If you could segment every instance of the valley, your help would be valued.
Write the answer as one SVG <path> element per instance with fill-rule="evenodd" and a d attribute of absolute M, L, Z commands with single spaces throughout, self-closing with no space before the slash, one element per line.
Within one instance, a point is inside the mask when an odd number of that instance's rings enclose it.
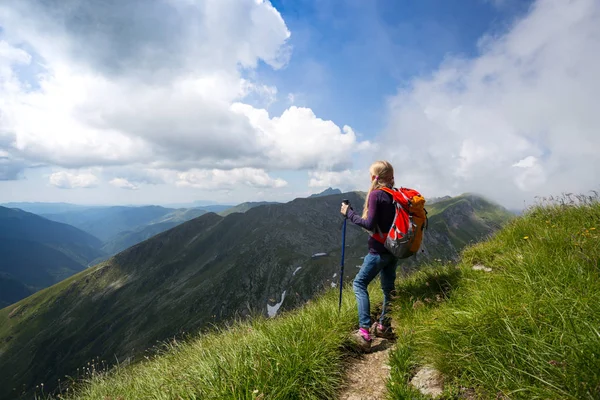
<path fill-rule="evenodd" d="M 0 376 L 7 377 L 14 387 L 30 386 L 43 381 L 48 388 L 55 386 L 59 378 L 70 374 L 93 358 L 99 357 L 109 363 L 142 357 L 153 346 L 171 337 L 199 330 L 210 330 L 213 324 L 225 324 L 235 319 L 261 315 L 273 316 L 306 303 L 316 295 L 338 284 L 342 218 L 338 210 L 342 199 L 347 197 L 358 211 L 364 200 L 364 192 L 297 199 L 283 204 L 264 204 L 240 213 L 223 216 L 209 212 L 145 240 L 90 268 L 0 311 Z M 403 273 L 408 273 L 423 262 L 434 260 L 454 260 L 462 247 L 492 234 L 512 216 L 506 210 L 478 196 L 466 194 L 453 199 L 436 202 L 429 207 L 431 216 L 422 253 L 416 258 L 401 263 Z M 352 281 L 366 253 L 366 231 L 349 224 L 346 237 L 345 282 Z M 2 399 L 10 394 L 10 390 L 0 393 Z"/>

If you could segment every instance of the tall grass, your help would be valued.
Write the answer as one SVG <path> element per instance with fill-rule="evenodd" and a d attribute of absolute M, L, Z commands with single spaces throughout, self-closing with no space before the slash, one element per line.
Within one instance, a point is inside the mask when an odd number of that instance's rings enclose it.
<path fill-rule="evenodd" d="M 466 390 L 481 398 L 540 399 L 598 399 L 600 393 L 600 203 L 584 199 L 575 204 L 555 203 L 533 208 L 489 240 L 464 251 L 459 265 L 434 266 L 399 280 L 392 312 L 397 325 L 398 342 L 390 357 L 391 374 L 388 385 L 390 399 L 425 398 L 407 384 L 420 365 L 431 364 L 442 372 L 446 381 L 445 398 L 461 398 Z M 335 399 L 342 382 L 350 347 L 348 335 L 357 325 L 355 297 L 349 287 L 345 292 L 341 314 L 337 314 L 337 290 L 332 290 L 301 309 L 286 313 L 272 320 L 258 318 L 181 342 L 166 343 L 163 351 L 138 364 L 113 369 L 107 373 L 96 373 L 61 397 L 84 399 L 172 399 Z M 370 289 L 374 305 L 381 301 L 380 288 L 375 283 Z M 491 272 L 471 270 L 476 263 L 491 268 Z"/>
<path fill-rule="evenodd" d="M 352 348 L 348 335 L 357 325 L 356 304 L 351 290 L 345 290 L 341 312 L 338 316 L 338 291 L 330 290 L 317 300 L 309 303 L 303 309 L 289 312 L 272 320 L 259 317 L 249 322 L 240 322 L 227 329 L 223 329 L 179 343 L 173 342 L 165 345 L 164 349 L 144 362 L 126 367 L 116 368 L 107 373 L 96 374 L 60 397 L 83 399 L 252 399 L 334 399 L 341 384 L 347 356 Z M 380 290 L 372 284 L 371 292 L 374 301 L 381 301 Z"/>
<path fill-rule="evenodd" d="M 452 398 L 462 387 L 470 388 L 482 398 L 539 399 L 600 399 L 600 203 L 594 199 L 579 198 L 579 201 L 556 201 L 530 209 L 524 217 L 514 221 L 491 240 L 464 250 L 459 268 L 460 277 L 447 301 L 430 303 L 417 310 L 407 307 L 396 310 L 403 332 L 410 332 L 413 364 L 432 364 L 446 376 L 448 387 L 445 397 Z M 406 346 L 400 344 L 392 358 L 394 366 L 399 372 L 390 380 L 391 398 L 409 398 L 393 387 L 407 387 L 410 371 L 397 352 L 406 351 Z M 411 293 L 416 293 L 430 288 L 431 273 L 422 272 L 400 286 L 401 301 L 409 303 Z M 492 268 L 492 272 L 473 271 L 471 267 L 477 264 Z M 452 281 L 446 271 L 445 281 Z"/>

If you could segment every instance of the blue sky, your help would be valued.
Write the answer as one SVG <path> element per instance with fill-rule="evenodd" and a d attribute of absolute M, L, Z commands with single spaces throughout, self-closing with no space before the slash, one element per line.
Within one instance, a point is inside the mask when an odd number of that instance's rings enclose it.
<path fill-rule="evenodd" d="M 409 84 L 415 76 L 430 74 L 449 55 L 475 56 L 478 52 L 477 41 L 485 34 L 492 34 L 506 30 L 513 21 L 527 11 L 531 1 L 515 1 L 495 2 L 482 0 L 412 1 L 383 0 L 369 1 L 344 1 L 281 0 L 272 2 L 282 15 L 292 34 L 290 40 L 294 54 L 285 69 L 275 71 L 263 65 L 257 73 L 282 93 L 282 104 L 273 107 L 273 112 L 278 113 L 286 106 L 284 93 L 294 93 L 304 105 L 311 107 L 321 118 L 330 119 L 339 125 L 348 124 L 367 137 L 374 136 L 384 128 L 386 114 L 386 99 L 396 93 L 398 87 Z"/>
<path fill-rule="evenodd" d="M 600 88 L 596 75 L 600 67 L 600 4 L 593 0 L 464 0 L 374 1 L 252 0 L 146 0 L 89 2 L 74 0 L 68 5 L 58 0 L 26 0 L 0 4 L 0 201 L 61 201 L 98 204 L 177 203 L 204 200 L 226 203 L 261 200 L 286 201 L 334 186 L 347 190 L 366 190 L 368 164 L 377 159 L 389 159 L 396 167 L 396 182 L 421 190 L 428 197 L 477 192 L 510 207 L 519 207 L 539 196 L 596 189 L 599 160 L 598 115 L 593 106 Z"/>

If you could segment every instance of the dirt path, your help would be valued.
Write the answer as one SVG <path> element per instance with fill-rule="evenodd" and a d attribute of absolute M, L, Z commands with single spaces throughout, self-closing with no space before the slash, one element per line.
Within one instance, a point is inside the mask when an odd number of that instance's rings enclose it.
<path fill-rule="evenodd" d="M 379 338 L 375 338 L 370 353 L 357 355 L 351 362 L 347 371 L 346 382 L 340 394 L 339 400 L 384 400 L 387 391 L 386 386 L 386 382 L 389 376 L 390 369 L 388 362 L 389 352 L 393 347 L 393 343 L 388 340 Z"/>

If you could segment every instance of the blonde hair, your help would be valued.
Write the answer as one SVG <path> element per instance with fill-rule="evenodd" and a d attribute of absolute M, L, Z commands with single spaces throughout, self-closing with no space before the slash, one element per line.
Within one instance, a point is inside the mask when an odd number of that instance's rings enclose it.
<path fill-rule="evenodd" d="M 374 176 L 374 179 L 372 179 L 371 184 L 365 199 L 365 204 L 363 210 L 362 218 L 366 219 L 368 215 L 368 205 L 369 197 L 372 191 L 384 187 L 388 187 L 392 188 L 394 184 L 394 171 L 392 165 L 387 161 L 378 160 L 374 162 L 369 169 L 371 176 Z"/>

